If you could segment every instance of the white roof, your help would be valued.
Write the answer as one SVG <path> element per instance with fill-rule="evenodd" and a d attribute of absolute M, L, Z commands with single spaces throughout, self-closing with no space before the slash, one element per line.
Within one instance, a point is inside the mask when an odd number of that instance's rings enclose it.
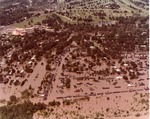
<path fill-rule="evenodd" d="M 44 97 L 44 94 L 39 95 L 43 97 Z"/>
<path fill-rule="evenodd" d="M 136 86 L 134 84 L 128 84 L 128 87 Z"/>
<path fill-rule="evenodd" d="M 146 47 L 146 45 L 141 45 L 141 47 Z"/>
<path fill-rule="evenodd" d="M 115 70 L 118 72 L 122 71 L 118 68 Z"/>
<path fill-rule="evenodd" d="M 11 54 L 7 56 L 10 58 L 11 56 Z"/>
<path fill-rule="evenodd" d="M 133 72 L 133 70 L 130 70 L 130 72 Z"/>
<path fill-rule="evenodd" d="M 33 60 L 35 59 L 35 55 L 30 59 Z"/>
<path fill-rule="evenodd" d="M 33 61 L 29 61 L 28 64 L 31 64 L 32 62 Z"/>
<path fill-rule="evenodd" d="M 90 49 L 94 49 L 96 47 L 94 46 L 90 46 Z"/>
<path fill-rule="evenodd" d="M 122 76 L 118 76 L 115 78 L 119 79 L 123 77 Z"/>
<path fill-rule="evenodd" d="M 25 70 L 21 70 L 20 73 L 23 73 L 24 71 Z"/>
<path fill-rule="evenodd" d="M 112 67 L 116 69 L 118 67 L 114 66 Z"/>
<path fill-rule="evenodd" d="M 128 66 L 129 65 L 125 63 L 124 66 Z"/>

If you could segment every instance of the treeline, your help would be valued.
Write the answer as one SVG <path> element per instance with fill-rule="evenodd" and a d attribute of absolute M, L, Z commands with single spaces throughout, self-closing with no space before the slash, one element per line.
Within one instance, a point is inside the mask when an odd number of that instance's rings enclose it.
<path fill-rule="evenodd" d="M 28 18 L 32 17 L 33 13 L 29 13 L 27 9 L 28 8 L 22 7 L 15 7 L 17 8 L 13 8 L 3 9 L 0 13 L 0 25 L 9 25 L 14 23 L 18 23 L 24 21 L 26 19 L 30 19 Z"/>
<path fill-rule="evenodd" d="M 31 101 L 24 101 L 24 102 L 19 104 L 13 105 L 9 105 L 1 107 L 0 108 L 0 118 L 3 119 L 33 119 L 33 114 L 38 111 L 41 110 L 42 110 L 46 109 L 46 105 L 43 103 L 39 103 L 41 102 L 33 104 Z"/>

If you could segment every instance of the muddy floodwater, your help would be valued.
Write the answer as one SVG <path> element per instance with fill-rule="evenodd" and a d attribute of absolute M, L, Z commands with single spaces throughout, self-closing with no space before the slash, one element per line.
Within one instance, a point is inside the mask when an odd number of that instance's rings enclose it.
<path fill-rule="evenodd" d="M 56 68 L 52 72 L 55 79 L 52 84 L 52 88 L 49 89 L 46 100 L 41 95 L 45 95 L 44 92 L 41 94 L 37 94 L 39 86 L 41 86 L 41 81 L 45 80 L 45 76 L 49 73 L 45 70 L 46 64 L 44 57 L 34 68 L 33 73 L 27 75 L 23 78 L 18 78 L 17 80 L 21 81 L 27 78 L 27 82 L 22 86 L 16 86 L 8 84 L 0 84 L 0 95 L 1 93 L 0 99 L 3 100 L 3 99 L 8 100 L 11 95 L 15 95 L 17 97 L 21 97 L 21 92 L 29 88 L 32 84 L 33 92 L 37 96 L 29 99 L 34 103 L 42 102 L 47 104 L 51 101 L 56 100 L 61 102 L 62 105 L 63 100 L 68 100 L 73 101 L 73 104 L 66 106 L 61 105 L 59 108 L 56 107 L 54 112 L 50 114 L 48 118 L 55 119 L 56 115 L 61 117 L 61 119 L 72 118 L 75 116 L 73 115 L 87 116 L 87 118 L 91 119 L 93 115 L 99 115 L 103 114 L 106 119 L 110 117 L 112 119 L 116 119 L 120 117 L 120 115 L 122 119 L 148 119 L 148 112 L 142 108 L 148 108 L 147 105 L 140 104 L 141 99 L 140 95 L 143 95 L 143 99 L 148 99 L 148 92 L 149 88 L 148 81 L 148 70 L 145 64 L 147 61 L 146 59 L 140 60 L 142 62 L 143 66 L 142 70 L 140 70 L 141 76 L 137 79 L 129 82 L 134 86 L 128 86 L 129 84 L 123 78 L 122 74 L 116 74 L 108 76 L 104 79 L 99 79 L 99 75 L 93 75 L 88 78 L 90 79 L 81 80 L 77 80 L 74 78 L 81 77 L 86 77 L 88 74 L 85 72 L 78 74 L 71 72 L 63 71 L 63 65 L 66 64 L 65 58 L 71 57 L 70 53 L 67 53 L 61 57 L 59 66 L 54 63 L 51 67 Z M 67 76 L 71 79 L 71 87 L 67 90 L 60 81 L 65 77 L 62 74 L 62 73 Z M 132 58 L 133 56 L 127 54 L 127 58 L 123 60 L 125 62 L 131 60 L 137 62 L 139 62 L 139 58 Z M 100 69 L 104 69 L 107 67 L 105 64 L 100 67 L 95 65 L 94 69 L 97 71 Z M 34 119 L 42 119 L 44 118 L 37 113 L 34 115 Z M 82 98 L 86 96 L 89 96 L 89 100 L 80 100 Z M 115 67 L 120 69 L 120 64 L 116 63 Z M 140 114 L 140 118 L 135 116 L 139 110 Z M 80 59 L 80 64 L 84 63 L 84 60 Z M 118 109 L 117 113 L 119 117 L 116 117 L 116 112 Z M 90 57 L 89 60 L 93 60 Z M 142 81 L 143 85 L 140 85 Z M 12 79 L 14 78 L 16 77 L 12 77 Z M 92 80 L 95 79 L 95 81 Z M 78 100 L 80 101 L 74 101 Z"/>

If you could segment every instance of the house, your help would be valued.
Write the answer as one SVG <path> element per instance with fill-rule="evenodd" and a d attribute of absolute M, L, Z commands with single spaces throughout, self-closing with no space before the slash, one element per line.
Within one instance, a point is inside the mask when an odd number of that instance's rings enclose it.
<path fill-rule="evenodd" d="M 34 61 L 36 59 L 36 55 L 33 55 L 32 59 L 31 57 L 31 61 Z"/>
<path fill-rule="evenodd" d="M 61 83 L 56 87 L 63 88 L 64 84 L 62 83 Z"/>
<path fill-rule="evenodd" d="M 135 22 L 136 29 L 137 27 L 138 29 L 141 23 L 139 20 Z"/>
<path fill-rule="evenodd" d="M 121 79 L 123 77 L 121 76 L 117 76 L 116 79 Z"/>
<path fill-rule="evenodd" d="M 54 10 L 52 9 L 46 9 L 46 11 L 50 12 L 54 12 Z"/>
<path fill-rule="evenodd" d="M 147 49 L 147 45 L 143 44 L 141 45 L 139 45 L 139 49 L 143 51 L 146 51 Z"/>
<path fill-rule="evenodd" d="M 134 54 L 135 59 L 136 58 L 139 58 L 139 55 L 138 54 Z"/>
<path fill-rule="evenodd" d="M 28 63 L 29 65 L 32 64 L 32 61 L 29 61 Z"/>
<path fill-rule="evenodd" d="M 127 86 L 130 87 L 134 87 L 136 85 L 132 84 L 128 84 Z"/>
<path fill-rule="evenodd" d="M 93 49 L 91 50 L 95 49 L 95 46 L 90 46 L 90 49 Z"/>
<path fill-rule="evenodd" d="M 126 64 L 122 64 L 126 67 L 129 65 L 125 63 Z"/>
<path fill-rule="evenodd" d="M 112 67 L 115 69 L 117 69 L 117 67 L 115 66 Z"/>
<path fill-rule="evenodd" d="M 133 73 L 134 72 L 131 68 L 130 71 L 131 72 Z"/>
<path fill-rule="evenodd" d="M 43 94 L 38 95 L 41 97 L 42 97 L 46 96 Z"/>
<path fill-rule="evenodd" d="M 122 71 L 118 68 L 117 67 L 116 72 L 120 72 Z"/>

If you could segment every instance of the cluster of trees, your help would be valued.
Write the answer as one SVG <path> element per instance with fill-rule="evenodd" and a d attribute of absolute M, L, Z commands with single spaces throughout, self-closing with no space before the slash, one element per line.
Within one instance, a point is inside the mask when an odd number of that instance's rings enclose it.
<path fill-rule="evenodd" d="M 55 32 L 50 32 L 43 30 L 35 30 L 30 36 L 29 34 L 25 35 L 23 39 L 20 39 L 20 37 L 16 37 L 11 40 L 10 43 L 4 44 L 0 46 L 1 52 L 2 55 L 7 53 L 6 52 L 12 47 L 12 45 L 16 46 L 17 50 L 21 46 L 21 50 L 17 52 L 13 53 L 13 55 L 12 59 L 16 60 L 17 56 L 21 55 L 24 60 L 31 58 L 32 55 L 35 54 L 37 58 L 43 56 L 44 53 L 52 51 L 52 49 L 56 48 L 56 53 L 59 54 L 63 53 L 64 49 L 73 41 L 76 41 L 78 45 L 82 45 L 83 47 L 88 49 L 89 52 L 97 54 L 102 57 L 108 55 L 112 56 L 114 55 L 118 55 L 123 51 L 130 51 L 134 50 L 134 46 L 140 44 L 144 43 L 148 36 L 147 32 L 146 35 L 140 35 L 142 32 L 146 27 L 142 26 L 138 29 L 133 29 L 134 27 L 135 21 L 140 21 L 140 24 L 144 24 L 147 21 L 148 17 L 142 18 L 137 17 L 139 18 L 134 17 L 123 19 L 120 18 L 118 23 L 116 25 L 108 26 L 103 25 L 102 27 L 99 27 L 84 23 L 78 24 L 73 24 L 65 23 L 57 16 L 55 15 L 51 17 L 53 18 L 47 18 L 49 19 L 43 21 L 44 24 L 49 24 L 50 27 L 58 29 L 62 31 L 58 33 L 56 29 Z M 103 52 L 98 49 L 92 51 L 88 48 L 91 44 L 84 43 L 83 40 L 84 38 L 83 33 L 86 33 L 91 31 L 96 34 L 99 31 L 101 31 L 105 38 L 105 43 L 101 38 L 101 36 L 93 36 L 95 37 L 91 38 L 104 47 L 109 49 L 107 51 L 105 48 Z M 79 33 L 75 36 L 73 36 L 68 42 L 67 40 L 72 32 L 76 32 Z M 23 54 L 20 52 L 27 52 L 32 49 L 33 53 L 31 54 Z M 65 26 L 66 31 L 63 31 L 63 27 L 61 26 Z M 38 43 L 42 41 L 44 42 L 40 45 Z M 59 42 L 56 42 L 57 39 L 59 39 Z M 3 42 L 3 40 L 5 39 L 1 38 Z M 118 35 L 116 38 L 116 34 Z"/>
<path fill-rule="evenodd" d="M 32 17 L 33 13 L 29 13 L 26 7 L 21 7 L 11 8 L 11 7 L 7 9 L 3 9 L 0 13 L 0 25 L 9 25 L 14 23 L 18 23 L 24 21 L 24 20 L 29 18 Z"/>
<path fill-rule="evenodd" d="M 31 119 L 33 118 L 33 114 L 38 111 L 41 110 L 42 110 L 46 109 L 46 105 L 43 103 L 39 103 L 41 102 L 33 104 L 31 101 L 25 101 L 22 103 L 12 105 L 8 105 L 6 106 L 0 107 L 0 115 L 1 119 Z M 12 102 L 16 101 L 16 99 L 13 95 L 13 97 L 11 97 L 11 101 L 14 101 Z"/>
<path fill-rule="evenodd" d="M 8 105 L 16 104 L 18 101 L 17 97 L 15 95 L 11 95 L 13 96 L 10 96 L 10 101 L 7 102 L 7 106 Z"/>
<path fill-rule="evenodd" d="M 46 18 L 46 19 L 42 21 L 43 24 L 47 24 L 48 26 L 53 28 L 57 30 L 61 29 L 62 28 L 60 24 L 64 23 L 63 22 L 60 17 L 55 14 L 51 14 L 53 15 Z"/>
<path fill-rule="evenodd" d="M 46 70 L 50 71 L 51 69 L 50 65 L 48 63 L 46 66 Z"/>
<path fill-rule="evenodd" d="M 54 101 L 49 102 L 49 105 L 52 106 L 60 106 L 61 103 L 58 101 L 52 100 Z"/>
<path fill-rule="evenodd" d="M 95 13 L 94 15 L 99 17 L 100 19 L 104 19 L 106 17 L 106 13 L 104 12 L 97 12 L 99 13 Z"/>
<path fill-rule="evenodd" d="M 31 92 L 27 89 L 26 89 L 22 92 L 21 93 L 22 96 L 20 96 L 24 99 L 29 99 L 30 95 L 31 97 Z"/>
<path fill-rule="evenodd" d="M 146 6 L 148 6 L 148 1 L 145 0 L 145 2 L 141 1 L 139 1 L 129 0 L 137 6 L 141 6 L 139 7 L 144 8 Z"/>
<path fill-rule="evenodd" d="M 63 99 L 63 105 L 70 105 L 72 102 L 69 100 L 65 99 L 64 101 Z"/>
<path fill-rule="evenodd" d="M 119 9 L 121 7 L 117 4 L 115 3 L 111 3 L 113 4 L 110 4 L 110 8 L 113 9 Z"/>
<path fill-rule="evenodd" d="M 68 77 L 66 80 L 66 88 L 70 88 L 71 84 L 71 81 Z"/>

